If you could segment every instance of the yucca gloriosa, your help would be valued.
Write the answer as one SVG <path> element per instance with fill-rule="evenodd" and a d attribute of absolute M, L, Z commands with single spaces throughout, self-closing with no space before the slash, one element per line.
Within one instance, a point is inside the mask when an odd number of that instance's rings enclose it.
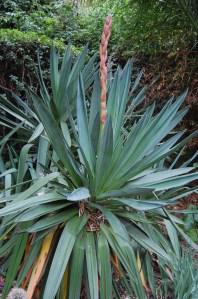
<path fill-rule="evenodd" d="M 125 126 L 130 96 L 137 82 L 131 87 L 131 62 L 127 63 L 124 69 L 118 68 L 116 72 L 108 76 L 108 94 L 106 103 L 106 50 L 112 18 L 108 18 L 105 25 L 102 45 L 100 51 L 102 58 L 99 72 L 94 66 L 92 60 L 82 72 L 82 55 L 71 70 L 71 57 L 67 49 L 60 71 L 58 57 L 55 48 L 51 53 L 51 70 L 52 96 L 47 90 L 40 73 L 41 90 L 39 95 L 29 88 L 26 93 L 34 106 L 34 115 L 39 125 L 34 132 L 29 144 L 24 145 L 19 156 L 11 156 L 11 161 L 1 166 L 1 176 L 4 180 L 4 189 L 0 200 L 1 236 L 0 254 L 4 262 L 3 267 L 5 274 L 4 299 L 15 281 L 17 287 L 27 289 L 28 299 L 35 297 L 47 299 L 60 298 L 79 299 L 84 292 L 87 298 L 96 299 L 122 298 L 123 290 L 135 298 L 144 299 L 151 283 L 148 270 L 151 265 L 152 252 L 156 254 L 161 268 L 164 272 L 174 260 L 180 257 L 176 229 L 193 247 L 198 248 L 182 231 L 180 225 L 182 221 L 174 216 L 173 212 L 167 208 L 185 196 L 198 189 L 187 185 L 198 178 L 198 174 L 193 167 L 182 166 L 176 169 L 167 163 L 167 159 L 180 148 L 184 146 L 197 132 L 182 139 L 184 132 L 174 132 L 173 130 L 185 115 L 188 109 L 179 110 L 185 98 L 186 92 L 176 100 L 170 99 L 160 113 L 154 114 L 155 104 L 148 107 L 140 117 L 134 114 L 130 121 L 130 126 Z M 142 96 L 141 92 L 130 104 L 132 111 Z M 163 224 L 166 229 L 169 237 L 165 238 L 160 231 Z M 142 271 L 145 267 L 143 261 L 146 256 L 147 271 Z M 23 123 L 16 127 L 25 129 Z M 8 138 L 2 143 L 4 147 Z"/>

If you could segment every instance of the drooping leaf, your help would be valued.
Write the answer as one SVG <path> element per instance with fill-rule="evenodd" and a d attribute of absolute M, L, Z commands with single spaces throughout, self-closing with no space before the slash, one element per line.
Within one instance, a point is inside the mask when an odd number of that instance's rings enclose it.
<path fill-rule="evenodd" d="M 49 228 L 54 227 L 71 219 L 72 217 L 77 215 L 78 211 L 75 209 L 71 209 L 71 210 L 60 212 L 53 215 L 47 215 L 46 217 L 42 218 L 36 222 L 28 228 L 28 232 L 37 232 L 49 229 Z"/>
<path fill-rule="evenodd" d="M 33 220 L 40 217 L 44 215 L 47 215 L 63 208 L 69 205 L 68 203 L 65 203 L 61 201 L 63 203 L 58 204 L 58 203 L 55 204 L 51 203 L 53 204 L 48 203 L 43 205 L 39 205 L 38 207 L 34 207 L 29 209 L 25 211 L 15 218 L 15 220 L 14 220 L 16 223 L 21 222 Z"/>
<path fill-rule="evenodd" d="M 72 201 L 79 201 L 88 200 L 91 196 L 89 191 L 90 190 L 84 187 L 82 187 L 77 189 L 76 189 L 71 193 L 67 195 L 67 200 Z"/>
<path fill-rule="evenodd" d="M 37 139 L 42 133 L 44 129 L 42 124 L 40 122 L 35 129 L 33 133 L 30 138 L 29 137 L 28 143 L 31 143 Z"/>

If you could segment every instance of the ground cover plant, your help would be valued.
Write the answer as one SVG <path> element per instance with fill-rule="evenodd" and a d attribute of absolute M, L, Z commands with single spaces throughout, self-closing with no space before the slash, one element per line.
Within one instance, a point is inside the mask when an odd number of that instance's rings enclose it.
<path fill-rule="evenodd" d="M 166 298 L 171 291 L 175 298 L 196 298 L 198 274 L 190 260 L 190 256 L 184 254 L 179 243 L 178 234 L 197 250 L 198 246 L 182 230 L 182 221 L 171 208 L 179 200 L 197 190 L 191 183 L 198 179 L 198 173 L 195 168 L 190 166 L 192 158 L 176 169 L 175 159 L 170 165 L 170 158 L 190 140 L 198 134 L 194 131 L 190 136 L 184 137 L 184 132 L 177 131 L 177 126 L 189 109 L 182 107 L 187 91 L 176 99 L 171 98 L 161 111 L 155 112 L 155 103 L 145 109 L 138 107 L 144 97 L 144 88 L 134 96 L 134 91 L 141 77 L 141 72 L 136 80 L 131 81 L 132 63 L 129 61 L 124 68 L 119 67 L 113 71 L 107 69 L 107 50 L 112 18 L 108 17 L 105 24 L 100 46 L 100 66 L 94 56 L 86 63 L 86 47 L 74 63 L 68 47 L 61 64 L 55 47 L 51 50 L 50 67 L 50 87 L 45 85 L 39 62 L 38 73 L 40 92 L 27 86 L 27 96 L 30 106 L 14 95 L 17 105 L 1 96 L 1 126 L 9 128 L 9 132 L 1 141 L 1 190 L 0 207 L 1 230 L 0 245 L 1 271 L 5 276 L 2 298 L 6 298 L 13 284 L 26 290 L 28 298 L 60 299 L 65 298 L 77 298 L 103 299 L 127 297 L 145 299 L 151 295 L 155 298 Z M 154 258 L 163 284 L 157 288 L 157 279 L 153 270 Z M 185 274 L 177 270 L 183 268 L 190 272 L 184 289 Z M 16 139 L 16 147 L 8 141 L 13 135 Z M 23 146 L 19 151 L 21 135 Z M 2 154 L 7 150 L 6 159 Z"/>

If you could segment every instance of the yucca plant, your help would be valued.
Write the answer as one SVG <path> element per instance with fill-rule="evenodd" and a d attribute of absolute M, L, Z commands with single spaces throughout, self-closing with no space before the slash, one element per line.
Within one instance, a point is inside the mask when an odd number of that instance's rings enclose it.
<path fill-rule="evenodd" d="M 198 281 L 198 270 L 197 265 L 193 256 L 192 252 L 185 252 L 183 249 L 179 258 L 172 261 L 169 268 L 160 268 L 160 281 L 155 276 L 152 269 L 148 261 L 146 255 L 145 265 L 149 268 L 144 271 L 149 270 L 149 273 L 148 273 L 151 286 L 155 298 L 164 299 L 162 298 L 189 299 L 197 299 Z"/>
<path fill-rule="evenodd" d="M 58 72 L 58 62 L 53 73 L 53 100 L 48 97 L 48 90 L 43 86 L 39 95 L 29 88 L 28 97 L 33 103 L 36 115 L 45 130 L 36 135 L 40 145 L 28 143 L 22 149 L 13 174 L 10 170 L 10 163 L 5 163 L 4 171 L 1 176 L 6 184 L 0 200 L 1 238 L 0 257 L 3 257 L 3 267 L 5 275 L 5 284 L 2 297 L 6 298 L 14 280 L 16 286 L 26 289 L 28 298 L 59 299 L 67 298 L 72 299 L 86 298 L 95 299 L 123 298 L 124 293 L 139 299 L 145 299 L 152 284 L 145 274 L 143 261 L 146 254 L 151 259 L 153 253 L 157 256 L 161 268 L 166 269 L 177 257 L 174 240 L 176 229 L 196 250 L 198 247 L 184 233 L 181 228 L 182 221 L 174 215 L 169 207 L 185 196 L 197 190 L 197 187 L 190 187 L 190 183 L 198 178 L 198 174 L 193 167 L 168 168 L 167 158 L 188 142 L 197 132 L 182 139 L 184 132 L 174 132 L 173 130 L 185 115 L 188 109 L 179 110 L 185 98 L 186 92 L 177 99 L 170 99 L 160 113 L 155 113 L 155 103 L 147 108 L 140 117 L 131 118 L 130 125 L 126 125 L 129 94 L 131 94 L 131 65 L 130 61 L 123 69 L 119 67 L 107 85 L 107 69 L 106 65 L 108 40 L 110 35 L 111 17 L 107 17 L 100 47 L 100 72 L 95 72 L 94 83 L 87 91 L 81 71 L 75 79 L 73 92 L 65 91 L 65 98 L 58 90 L 59 82 L 63 87 L 67 76 Z M 166 239 L 160 231 L 163 226 L 170 236 Z M 93 94 L 89 102 L 89 93 Z M 70 102 L 70 97 L 77 99 Z M 18 179 L 14 179 L 14 173 Z"/>
<path fill-rule="evenodd" d="M 170 221 L 165 220 L 164 224 L 165 224 L 169 238 L 169 242 L 171 246 L 174 253 L 173 253 L 171 261 L 168 265 L 168 267 L 160 257 L 157 264 L 159 270 L 154 272 L 152 265 L 153 262 L 151 258 L 148 254 L 145 254 L 143 262 L 143 270 L 145 274 L 146 278 L 149 282 L 149 285 L 155 298 L 161 299 L 166 298 L 172 298 L 177 299 L 181 298 L 186 299 L 197 299 L 198 281 L 198 266 L 193 251 L 186 247 L 180 245 L 180 244 L 176 229 L 171 225 Z M 185 214 L 189 211 L 185 210 Z"/>

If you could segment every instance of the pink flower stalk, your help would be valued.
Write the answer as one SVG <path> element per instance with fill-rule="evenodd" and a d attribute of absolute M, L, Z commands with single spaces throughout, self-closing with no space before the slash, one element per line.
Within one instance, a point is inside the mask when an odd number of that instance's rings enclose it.
<path fill-rule="evenodd" d="M 107 49 L 108 43 L 110 36 L 111 32 L 112 20 L 112 16 L 107 16 L 104 26 L 100 44 L 100 74 L 101 94 L 101 121 L 102 125 L 104 125 L 106 120 L 107 111 L 106 107 L 107 91 L 107 64 L 106 66 L 107 58 Z"/>

